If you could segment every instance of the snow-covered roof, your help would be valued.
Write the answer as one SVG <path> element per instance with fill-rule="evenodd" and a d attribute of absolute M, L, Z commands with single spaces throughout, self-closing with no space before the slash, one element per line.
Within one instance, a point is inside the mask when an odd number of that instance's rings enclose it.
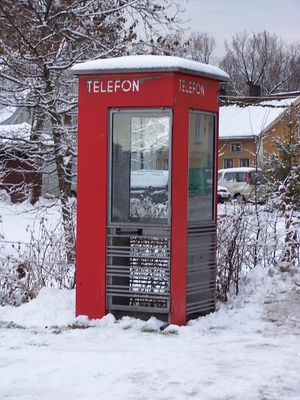
<path fill-rule="evenodd" d="M 4 125 L 0 125 L 0 140 L 2 143 L 18 139 L 28 140 L 30 137 L 31 128 L 30 124 L 29 124 L 25 122 L 24 123 L 18 124 Z"/>
<path fill-rule="evenodd" d="M 7 106 L 1 107 L 0 105 L 0 124 L 5 123 L 15 112 L 17 108 L 12 106 Z"/>
<path fill-rule="evenodd" d="M 225 171 L 228 172 L 248 172 L 257 171 L 261 171 L 261 169 L 260 168 L 250 167 L 232 167 L 234 168 L 230 168 L 222 169 L 218 170 L 218 173 Z"/>
<path fill-rule="evenodd" d="M 288 99 L 264 101 L 256 105 L 245 105 L 241 106 L 235 105 L 220 106 L 219 117 L 219 133 L 221 139 L 236 139 L 248 137 L 255 137 L 268 128 L 285 110 L 288 107 L 295 103 L 295 98 L 288 98 Z"/>
<path fill-rule="evenodd" d="M 83 74 L 106 73 L 134 72 L 153 71 L 168 71 L 191 72 L 194 74 L 206 76 L 225 81 L 229 80 L 229 75 L 218 67 L 182 58 L 171 56 L 145 55 L 136 55 L 134 56 L 126 56 L 114 58 L 92 60 L 74 65 L 71 69 L 71 73 L 78 75 Z"/>

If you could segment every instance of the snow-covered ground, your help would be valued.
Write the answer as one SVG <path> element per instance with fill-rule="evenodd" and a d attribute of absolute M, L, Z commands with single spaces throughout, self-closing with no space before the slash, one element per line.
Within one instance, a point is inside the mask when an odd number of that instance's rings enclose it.
<path fill-rule="evenodd" d="M 57 204 L 51 200 L 40 200 L 34 207 L 29 203 L 25 202 L 21 204 L 11 204 L 0 200 L 0 239 L 4 240 L 7 242 L 14 242 L 29 243 L 30 241 L 31 233 L 34 232 L 37 237 L 39 233 L 40 225 L 42 219 L 45 221 L 49 230 L 54 230 L 59 227 L 60 219 L 60 213 Z"/>
<path fill-rule="evenodd" d="M 0 399 L 49 400 L 156 399 L 243 400 L 300 400 L 300 274 L 276 273 L 271 277 L 267 270 L 257 267 L 250 272 L 242 283 L 240 295 L 231 297 L 228 305 L 220 305 L 217 312 L 190 322 L 186 327 L 171 326 L 161 331 L 159 321 L 153 318 L 146 322 L 127 317 L 117 322 L 111 314 L 100 320 L 88 321 L 85 317 L 74 318 L 75 291 L 43 288 L 37 298 L 19 307 L 6 306 L 0 308 Z M 0 206 L 2 221 L 2 235 L 11 240 L 15 237 L 26 239 L 25 234 L 16 229 L 17 213 L 20 228 L 36 221 L 33 211 L 28 204 L 26 214 L 20 214 L 21 206 Z M 57 216 L 53 207 L 49 212 L 49 221 L 55 220 Z"/>

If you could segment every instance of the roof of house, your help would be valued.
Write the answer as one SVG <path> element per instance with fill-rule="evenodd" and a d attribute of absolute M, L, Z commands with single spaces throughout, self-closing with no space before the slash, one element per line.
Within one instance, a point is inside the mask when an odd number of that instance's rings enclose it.
<path fill-rule="evenodd" d="M 241 139 L 255 137 L 259 135 L 262 132 L 268 129 L 276 122 L 277 122 L 281 115 L 286 109 L 286 108 L 296 104 L 300 101 L 300 97 L 292 97 L 288 98 L 285 98 L 273 100 L 269 100 L 253 103 L 243 103 L 237 102 L 237 104 L 224 105 L 220 107 L 219 118 L 219 135 L 220 139 Z"/>
<path fill-rule="evenodd" d="M 1 106 L 0 104 L 0 125 L 3 124 L 14 114 L 17 109 L 16 107 L 10 106 Z"/>
<path fill-rule="evenodd" d="M 30 139 L 31 125 L 25 122 L 24 122 L 20 124 L 2 125 L 0 125 L 0 142 L 3 143 L 11 142 L 15 140 L 21 140 L 19 139 L 28 140 Z"/>

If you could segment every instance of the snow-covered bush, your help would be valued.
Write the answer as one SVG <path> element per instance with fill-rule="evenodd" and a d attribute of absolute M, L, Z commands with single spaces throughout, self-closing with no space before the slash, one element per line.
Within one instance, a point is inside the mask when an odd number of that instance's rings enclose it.
<path fill-rule="evenodd" d="M 219 205 L 217 257 L 217 296 L 219 300 L 226 301 L 231 292 L 238 294 L 240 281 L 249 271 L 258 265 L 262 266 L 272 273 L 289 272 L 293 273 L 299 267 L 300 213 L 291 207 L 284 208 L 272 205 L 245 204 L 234 203 Z M 0 222 L 0 304 L 9 304 L 18 305 L 35 297 L 42 287 L 73 288 L 75 284 L 75 252 L 72 248 L 73 261 L 70 265 L 67 255 L 59 209 L 57 204 L 49 208 L 49 203 L 46 207 L 37 205 L 31 208 L 36 214 L 34 223 L 27 227 L 28 241 L 9 241 L 5 236 L 5 232 L 12 231 L 10 227 L 3 229 L 7 221 Z M 70 199 L 70 207 L 73 223 L 70 227 L 75 238 L 75 215 L 76 199 Z M 16 206 L 6 203 L 1 203 L 4 209 L 11 208 L 14 213 Z M 24 214 L 20 214 L 15 220 L 24 219 Z M 56 218 L 49 217 L 55 210 Z"/>
<path fill-rule="evenodd" d="M 300 147 L 299 134 L 300 130 L 299 109 L 296 105 L 285 112 L 282 123 L 282 129 L 279 134 L 274 136 L 273 141 L 274 151 L 265 158 L 265 171 L 268 177 L 270 189 L 270 192 L 274 194 L 277 190 L 280 192 L 282 199 L 286 205 L 291 205 L 299 210 L 300 208 L 300 170 L 299 161 Z"/>
<path fill-rule="evenodd" d="M 59 220 L 53 228 L 49 222 L 46 209 L 42 209 L 41 212 L 43 216 L 38 218 L 33 226 L 27 226 L 26 230 L 30 238 L 28 242 L 16 241 L 5 241 L 5 237 L 0 238 L 0 305 L 8 304 L 15 305 L 19 305 L 36 297 L 39 291 L 43 287 L 67 288 L 70 289 L 75 287 L 75 248 L 69 251 L 69 255 L 72 251 L 74 263 L 70 264 L 67 253 L 61 221 Z M 70 228 L 75 236 L 75 210 L 76 204 L 74 199 L 70 199 L 70 212 L 73 216 L 73 224 Z"/>
<path fill-rule="evenodd" d="M 217 260 L 217 298 L 222 301 L 227 301 L 228 295 L 232 290 L 238 295 L 240 279 L 251 269 L 258 265 L 261 265 L 271 271 L 292 270 L 299 267 L 299 240 L 300 214 L 295 211 L 292 207 L 288 210 L 273 204 L 267 205 L 234 203 L 223 207 L 219 214 L 218 229 Z"/>

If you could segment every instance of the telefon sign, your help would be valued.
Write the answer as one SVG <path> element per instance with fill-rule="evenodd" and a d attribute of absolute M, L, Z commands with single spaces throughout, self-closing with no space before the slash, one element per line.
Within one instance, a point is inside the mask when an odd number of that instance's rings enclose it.
<path fill-rule="evenodd" d="M 139 92 L 140 88 L 140 79 L 123 79 L 125 80 L 118 79 L 113 80 L 87 80 L 87 89 L 88 93 L 99 93 L 99 94 L 103 93 L 134 92 Z"/>
<path fill-rule="evenodd" d="M 205 94 L 205 89 L 204 85 L 196 81 L 187 80 L 183 79 L 179 79 L 179 91 L 184 93 L 191 94 L 195 94 L 199 96 L 204 96 Z"/>

